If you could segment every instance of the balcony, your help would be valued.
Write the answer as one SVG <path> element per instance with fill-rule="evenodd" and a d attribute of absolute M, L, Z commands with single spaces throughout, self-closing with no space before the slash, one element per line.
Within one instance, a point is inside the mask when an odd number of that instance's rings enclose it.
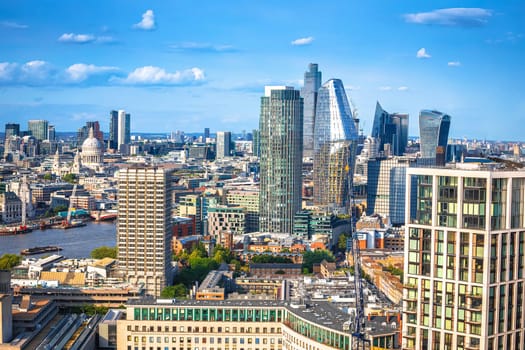
<path fill-rule="evenodd" d="M 403 288 L 408 289 L 418 289 L 418 286 L 415 284 L 411 284 L 405 283 L 404 285 L 403 283 Z"/>
<path fill-rule="evenodd" d="M 419 300 L 417 296 L 406 296 L 408 297 L 403 297 L 403 300 L 406 301 L 412 301 L 414 302 Z"/>

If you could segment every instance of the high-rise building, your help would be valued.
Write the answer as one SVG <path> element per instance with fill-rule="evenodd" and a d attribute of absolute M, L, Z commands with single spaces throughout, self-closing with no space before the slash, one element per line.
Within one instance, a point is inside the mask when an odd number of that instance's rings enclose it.
<path fill-rule="evenodd" d="M 407 168 L 407 193 L 403 311 L 403 349 L 501 349 L 516 350 L 525 348 L 525 324 L 523 308 L 525 301 L 525 172 L 500 169 L 492 170 L 490 163 L 473 170 L 473 164 L 466 165 L 456 164 L 456 168 Z M 411 196 L 415 197 L 417 205 L 410 211 Z"/>
<path fill-rule="evenodd" d="M 218 133 L 217 131 L 216 146 L 216 159 L 220 159 L 225 157 L 229 157 L 231 154 L 231 132 L 227 132 L 219 131 Z"/>
<path fill-rule="evenodd" d="M 56 130 L 54 125 L 48 125 L 48 134 L 47 132 L 48 138 L 46 138 L 50 141 L 55 141 L 56 139 Z"/>
<path fill-rule="evenodd" d="M 5 126 L 5 139 L 9 138 L 11 136 L 20 136 L 20 124 L 14 123 L 6 123 Z"/>
<path fill-rule="evenodd" d="M 260 131 L 260 198 L 259 202 L 260 210 L 260 232 L 293 233 L 293 220 L 295 213 L 301 209 L 302 167 L 303 127 L 303 100 L 300 96 L 300 92 L 292 87 L 280 86 L 266 86 L 265 91 L 265 96 L 261 98 Z"/>
<path fill-rule="evenodd" d="M 391 114 L 385 111 L 377 101 L 372 131 L 372 137 L 376 138 L 379 142 L 379 152 L 385 152 L 384 156 L 394 155 L 399 156 L 404 154 L 408 141 L 408 125 L 409 119 L 408 114 L 395 113 Z M 386 154 L 385 148 L 389 149 L 391 154 Z"/>
<path fill-rule="evenodd" d="M 118 173 L 118 211 L 117 240 L 119 267 L 128 282 L 136 285 L 143 284 L 147 294 L 158 296 L 164 287 L 171 283 L 172 268 L 171 263 L 171 199 L 171 171 L 165 168 L 136 166 L 120 169 Z"/>
<path fill-rule="evenodd" d="M 31 133 L 31 135 L 40 141 L 48 139 L 48 121 L 46 120 L 29 120 L 28 123 L 28 129 Z"/>
<path fill-rule="evenodd" d="M 108 142 L 108 148 L 112 150 L 117 150 L 118 148 L 118 111 L 114 110 L 113 109 L 110 113 L 109 137 Z"/>
<path fill-rule="evenodd" d="M 397 226 L 405 224 L 405 216 L 406 168 L 416 165 L 416 159 L 405 157 L 392 157 L 388 158 L 374 158 L 368 160 L 367 169 L 367 206 L 366 211 L 369 216 L 373 214 L 380 214 L 389 218 L 392 224 Z"/>
<path fill-rule="evenodd" d="M 125 112 L 124 110 L 119 110 L 118 113 L 118 148 L 120 152 L 123 148 L 122 145 L 126 145 L 130 144 L 131 140 L 130 129 L 130 114 Z"/>
<path fill-rule="evenodd" d="M 203 138 L 204 136 L 203 142 L 206 142 L 206 138 L 207 140 L 210 136 L 210 129 L 208 128 L 204 128 L 204 133 Z"/>
<path fill-rule="evenodd" d="M 253 136 L 252 145 L 253 155 L 257 157 L 260 157 L 260 134 L 258 129 L 254 129 L 252 132 Z"/>
<path fill-rule="evenodd" d="M 301 91 L 301 96 L 304 100 L 303 133 L 303 156 L 313 158 L 314 146 L 314 128 L 316 116 L 316 111 L 318 91 L 321 86 L 322 76 L 322 72 L 318 71 L 318 64 L 310 63 L 308 67 L 309 70 L 304 74 L 304 85 Z"/>
<path fill-rule="evenodd" d="M 331 79 L 322 85 L 318 92 L 314 133 L 314 204 L 336 208 L 344 208 L 348 203 L 349 191 L 351 187 L 355 162 L 358 135 L 352 111 L 348 102 L 342 81 L 338 79 Z"/>
<path fill-rule="evenodd" d="M 446 150 L 451 119 L 450 116 L 440 112 L 431 110 L 421 110 L 419 116 L 420 138 L 420 147 L 421 157 L 425 159 L 435 159 L 437 154 L 437 147 L 439 146 Z"/>

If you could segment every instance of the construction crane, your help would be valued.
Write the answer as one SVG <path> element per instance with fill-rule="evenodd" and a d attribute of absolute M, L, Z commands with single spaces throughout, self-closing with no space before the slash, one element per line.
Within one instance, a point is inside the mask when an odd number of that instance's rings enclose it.
<path fill-rule="evenodd" d="M 65 228 L 69 228 L 72 226 L 72 222 L 71 219 L 73 207 L 73 203 L 72 199 L 75 197 L 77 188 L 77 184 L 74 184 L 73 189 L 71 195 L 69 199 L 69 205 L 66 220 L 62 222 L 62 227 Z"/>

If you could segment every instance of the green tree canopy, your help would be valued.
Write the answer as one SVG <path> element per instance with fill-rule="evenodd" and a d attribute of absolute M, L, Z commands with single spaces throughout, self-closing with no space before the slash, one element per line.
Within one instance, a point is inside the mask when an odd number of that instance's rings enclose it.
<path fill-rule="evenodd" d="M 10 270 L 14 267 L 20 264 L 22 257 L 18 255 L 6 253 L 0 257 L 0 269 L 5 270 Z"/>
<path fill-rule="evenodd" d="M 172 286 L 169 286 L 163 289 L 160 296 L 163 298 L 171 299 L 176 298 L 183 299 L 187 298 L 188 293 L 188 289 L 184 284 L 180 283 Z"/>
<path fill-rule="evenodd" d="M 90 254 L 93 259 L 111 258 L 116 259 L 117 257 L 117 248 L 115 247 L 102 246 L 92 250 Z"/>
<path fill-rule="evenodd" d="M 289 258 L 279 256 L 275 256 L 269 255 L 263 254 L 265 255 L 258 255 L 254 256 L 251 260 L 252 263 L 292 263 L 292 260 Z"/>
<path fill-rule="evenodd" d="M 313 265 L 321 262 L 325 260 L 329 262 L 333 262 L 335 261 L 335 257 L 334 256 L 330 251 L 326 250 L 317 250 L 315 251 L 306 251 L 303 255 L 303 267 L 308 269 L 310 273 L 311 272 L 313 271 Z"/>
<path fill-rule="evenodd" d="M 46 180 L 52 180 L 52 174 L 50 173 L 46 173 L 45 175 L 44 173 L 43 179 Z"/>

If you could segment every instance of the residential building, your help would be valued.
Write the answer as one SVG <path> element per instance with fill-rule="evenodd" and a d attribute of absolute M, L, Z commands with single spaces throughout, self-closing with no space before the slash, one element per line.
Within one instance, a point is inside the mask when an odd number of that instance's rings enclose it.
<path fill-rule="evenodd" d="M 231 132 L 229 132 L 219 131 L 218 133 L 217 131 L 216 146 L 216 159 L 221 159 L 225 157 L 229 157 L 231 154 Z"/>
<path fill-rule="evenodd" d="M 257 232 L 259 228 L 259 189 L 243 189 L 227 190 L 226 195 L 226 201 L 228 205 L 234 205 L 242 207 L 245 209 L 246 226 L 245 228 L 247 233 L 252 232 Z"/>
<path fill-rule="evenodd" d="M 171 261 L 172 254 L 171 249 L 172 229 L 171 212 L 171 171 L 165 168 L 136 166 L 136 167 L 121 168 L 118 173 L 118 212 L 117 241 L 119 265 L 125 276 L 126 281 L 135 285 L 143 283 L 147 294 L 159 296 L 162 289 L 170 283 L 172 270 Z"/>
<path fill-rule="evenodd" d="M 223 232 L 230 232 L 235 235 L 241 235 L 246 233 L 246 218 L 245 209 L 241 207 L 226 206 L 220 205 L 217 205 L 208 207 L 208 235 L 219 237 Z"/>
<path fill-rule="evenodd" d="M 421 110 L 419 117 L 420 139 L 420 152 L 422 158 L 427 159 L 435 160 L 437 155 L 437 147 L 439 146 L 446 150 L 450 125 L 451 121 L 451 117 L 441 112 L 433 110 Z"/>
<path fill-rule="evenodd" d="M 454 168 L 407 168 L 406 213 L 403 320 L 403 345 L 405 349 L 523 349 L 525 345 L 525 324 L 523 311 L 525 275 L 525 172 L 506 169 L 498 164 L 479 165 L 458 163 Z M 410 209 L 411 196 L 415 196 L 417 207 Z"/>
<path fill-rule="evenodd" d="M 395 113 L 391 114 L 385 111 L 377 101 L 371 136 L 379 141 L 379 152 L 383 152 L 384 156 L 394 155 L 399 156 L 403 155 L 408 142 L 408 130 L 409 118 L 408 114 Z M 385 150 L 389 150 L 389 152 L 385 152 Z"/>
<path fill-rule="evenodd" d="M 313 158 L 314 142 L 314 128 L 316 116 L 316 110 L 318 91 L 321 86 L 322 78 L 322 73 L 318 69 L 318 64 L 310 63 L 307 70 L 304 74 L 304 85 L 301 91 L 301 96 L 304 101 L 303 133 L 303 156 Z"/>
<path fill-rule="evenodd" d="M 39 141 L 45 140 L 48 139 L 48 121 L 46 120 L 29 120 L 28 123 L 28 129 L 33 137 L 34 137 Z"/>
<path fill-rule="evenodd" d="M 316 117 L 314 132 L 314 204 L 331 208 L 346 208 L 349 204 L 349 193 L 352 185 L 358 137 L 356 126 L 347 98 L 342 81 L 338 79 L 330 79 L 320 88 L 317 100 Z"/>
<path fill-rule="evenodd" d="M 261 154 L 260 163 L 260 192 L 259 209 L 260 219 L 259 223 L 261 232 L 272 232 L 291 233 L 293 226 L 293 218 L 296 212 L 301 209 L 301 196 L 302 176 L 301 172 L 303 139 L 303 101 L 298 90 L 292 87 L 280 86 L 266 86 L 265 91 L 265 96 L 261 98 L 260 133 L 260 150 Z"/>

